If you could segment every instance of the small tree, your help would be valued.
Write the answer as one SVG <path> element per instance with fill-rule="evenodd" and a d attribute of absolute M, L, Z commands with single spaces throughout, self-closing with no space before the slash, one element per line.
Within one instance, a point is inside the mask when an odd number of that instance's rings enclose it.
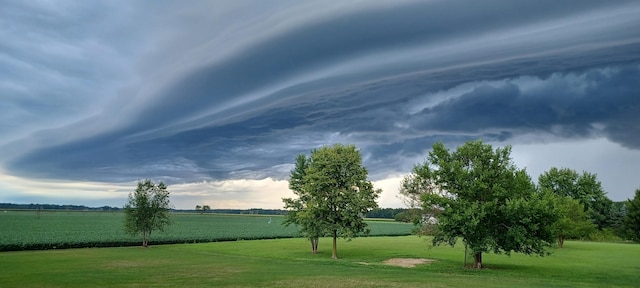
<path fill-rule="evenodd" d="M 635 190 L 635 195 L 633 199 L 629 199 L 626 204 L 626 213 L 624 222 L 624 226 L 631 240 L 635 242 L 640 242 L 640 189 Z"/>
<path fill-rule="evenodd" d="M 313 203 L 300 201 L 300 198 L 296 199 L 286 198 L 283 200 L 285 204 L 285 208 L 289 212 L 285 215 L 285 219 L 283 225 L 287 226 L 294 224 L 300 227 L 300 232 L 302 235 L 310 240 L 312 250 L 311 253 L 315 255 L 318 251 L 319 237 L 324 236 L 325 232 L 318 218 L 317 211 Z"/>
<path fill-rule="evenodd" d="M 569 197 L 556 196 L 555 207 L 556 207 L 559 218 L 552 226 L 553 232 L 557 239 L 558 247 L 563 249 L 564 240 L 568 238 L 577 238 L 586 236 L 590 233 L 595 230 L 595 226 L 591 222 L 584 211 L 583 205 L 579 201 Z"/>
<path fill-rule="evenodd" d="M 201 205 L 196 205 L 195 210 L 201 214 L 201 215 L 205 213 L 211 209 L 209 205 L 205 205 L 199 206 Z"/>
<path fill-rule="evenodd" d="M 381 191 L 374 189 L 372 183 L 366 179 L 368 172 L 362 165 L 362 158 L 360 152 L 352 145 L 346 146 L 337 144 L 330 147 L 326 146 L 319 149 L 313 150 L 309 158 L 303 155 L 296 158 L 296 168 L 292 174 L 290 185 L 294 193 L 298 195 L 298 199 L 283 199 L 293 218 L 292 222 L 303 225 L 303 232 L 318 236 L 326 233 L 333 238 L 332 258 L 337 259 L 337 238 L 342 237 L 348 239 L 355 237 L 360 233 L 368 234 L 369 230 L 363 217 L 369 210 L 377 207 L 376 200 Z"/>
<path fill-rule="evenodd" d="M 282 225 L 288 226 L 292 224 L 298 225 L 303 236 L 310 240 L 312 249 L 312 254 L 316 254 L 318 250 L 319 238 L 323 236 L 324 232 L 322 228 L 321 223 L 318 218 L 321 215 L 316 215 L 317 210 L 314 207 L 310 194 L 305 192 L 304 178 L 311 159 L 302 153 L 296 157 L 296 162 L 294 167 L 291 171 L 290 176 L 289 187 L 298 198 L 283 198 L 284 208 L 289 211 L 286 215 Z"/>
<path fill-rule="evenodd" d="M 155 184 L 148 179 L 143 181 L 139 181 L 135 192 L 129 194 L 128 201 L 124 206 L 125 216 L 124 222 L 125 230 L 128 234 L 135 235 L 142 234 L 142 246 L 147 247 L 152 231 L 156 230 L 163 231 L 167 226 L 171 224 L 170 214 L 169 216 L 170 208 L 169 193 L 164 183 Z"/>
<path fill-rule="evenodd" d="M 626 212 L 626 206 L 629 201 L 622 201 L 618 202 L 613 202 L 611 208 L 609 215 L 609 221 L 608 225 L 618 237 L 624 239 L 628 238 L 628 236 L 624 224 Z"/>
<path fill-rule="evenodd" d="M 470 141 L 451 152 L 441 143 L 434 144 L 425 163 L 414 167 L 414 173 L 405 179 L 436 185 L 439 189 L 433 189 L 438 193 L 426 193 L 422 195 L 423 206 L 426 210 L 435 208 L 441 211 L 436 217 L 433 245 L 445 243 L 453 246 L 459 237 L 471 251 L 475 268 L 482 268 L 482 252 L 504 253 L 519 252 L 519 253 L 545 255 L 546 249 L 554 239 L 550 226 L 557 218 L 553 205 L 553 200 L 541 193 L 537 193 L 531 180 L 524 170 L 517 169 L 510 159 L 510 147 L 499 148 L 494 151 L 491 145 L 486 145 L 479 141 Z"/>
<path fill-rule="evenodd" d="M 606 195 L 602 187 L 601 182 L 597 180 L 596 174 L 585 172 L 579 174 L 574 170 L 567 168 L 560 168 L 552 167 L 549 171 L 545 172 L 539 176 L 538 183 L 539 188 L 543 190 L 550 191 L 559 196 L 564 197 L 569 197 L 577 200 L 582 204 L 587 215 L 591 221 L 601 229 L 605 228 L 611 220 L 611 210 L 613 203 Z"/>
<path fill-rule="evenodd" d="M 420 174 L 421 170 L 419 168 L 414 170 L 415 173 L 410 174 L 402 180 L 398 198 L 400 198 L 409 209 L 406 211 L 405 218 L 409 218 L 409 221 L 404 222 L 411 222 L 418 225 L 425 217 L 433 217 L 441 211 L 436 207 L 427 207 L 423 210 L 422 201 L 422 196 L 428 194 L 441 193 L 440 189 L 432 180 L 427 178 Z"/>

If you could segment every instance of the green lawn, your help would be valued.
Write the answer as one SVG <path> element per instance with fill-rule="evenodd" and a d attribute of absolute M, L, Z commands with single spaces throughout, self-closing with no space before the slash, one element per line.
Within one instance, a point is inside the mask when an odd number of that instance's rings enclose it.
<path fill-rule="evenodd" d="M 638 287 L 640 283 L 640 245 L 567 241 L 564 249 L 554 249 L 551 257 L 536 257 L 517 255 L 508 256 L 488 254 L 483 258 L 486 269 L 480 271 L 462 268 L 464 254 L 462 247 L 430 247 L 424 238 L 414 236 L 357 238 L 349 242 L 341 240 L 338 244 L 338 260 L 331 260 L 330 238 L 320 239 L 320 253 L 312 256 L 308 242 L 301 238 L 191 244 L 161 245 L 149 247 L 91 248 L 59 250 L 9 252 L 0 252 L 0 287 L 148 287 L 153 286 L 176 287 L 412 287 Z M 394 267 L 383 264 L 383 260 L 400 257 L 432 259 L 436 262 L 411 268 Z"/>

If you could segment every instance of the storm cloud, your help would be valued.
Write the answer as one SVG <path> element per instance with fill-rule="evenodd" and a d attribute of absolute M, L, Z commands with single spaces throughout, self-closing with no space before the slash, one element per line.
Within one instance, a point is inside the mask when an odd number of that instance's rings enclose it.
<path fill-rule="evenodd" d="M 50 4 L 9 1 L 0 12 L 0 171 L 12 179 L 123 184 L 147 177 L 171 183 L 187 197 L 189 187 L 206 186 L 219 192 L 223 184 L 246 180 L 286 180 L 295 155 L 337 142 L 355 144 L 361 150 L 373 180 L 380 181 L 408 173 L 413 165 L 423 160 L 432 143 L 440 140 L 453 147 L 467 140 L 480 138 L 495 145 L 514 145 L 514 160 L 528 165 L 519 147 L 535 147 L 560 143 L 606 143 L 605 149 L 640 155 L 640 17 L 640 4 L 636 1 L 357 1 L 344 4 L 316 1 L 193 1 L 186 3 L 135 1 L 92 3 L 57 1 Z M 606 174 L 616 172 L 567 160 L 560 163 L 552 152 L 543 157 L 545 165 L 596 170 L 613 200 L 625 200 L 640 183 Z M 0 189 L 19 195 L 22 189 L 15 185 Z M 236 202 L 255 194 L 236 192 Z M 581 151 L 589 158 L 595 151 Z"/>

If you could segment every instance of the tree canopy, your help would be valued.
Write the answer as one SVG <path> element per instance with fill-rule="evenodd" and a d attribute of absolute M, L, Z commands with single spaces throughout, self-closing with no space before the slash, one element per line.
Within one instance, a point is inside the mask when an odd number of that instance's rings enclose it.
<path fill-rule="evenodd" d="M 317 214 L 318 210 L 315 208 L 314 201 L 311 197 L 310 193 L 307 193 L 305 187 L 305 176 L 311 160 L 312 159 L 303 154 L 296 156 L 296 163 L 290 174 L 289 187 L 298 198 L 284 198 L 283 201 L 285 205 L 284 207 L 288 212 L 283 223 L 286 226 L 293 224 L 298 225 L 302 234 L 310 240 L 313 254 L 317 254 L 319 237 L 323 237 L 325 232 L 321 225 L 321 221 L 317 220 L 321 216 Z"/>
<path fill-rule="evenodd" d="M 568 238 L 578 238 L 587 236 L 591 232 L 595 230 L 595 226 L 591 222 L 587 216 L 582 205 L 578 200 L 568 197 L 560 196 L 556 196 L 555 207 L 559 217 L 557 221 L 552 226 L 553 232 L 557 239 L 558 247 L 563 249 L 564 240 Z"/>
<path fill-rule="evenodd" d="M 128 201 L 125 205 L 124 209 L 125 213 L 124 224 L 126 232 L 132 235 L 142 234 L 142 246 L 147 247 L 149 242 L 151 233 L 155 230 L 164 231 L 165 228 L 172 223 L 169 215 L 170 211 L 169 191 L 163 182 L 155 184 L 149 179 L 143 181 L 139 181 L 136 190 L 128 195 Z"/>
<path fill-rule="evenodd" d="M 510 147 L 493 149 L 491 145 L 484 144 L 479 140 L 467 142 L 452 152 L 447 149 L 443 143 L 435 143 L 425 162 L 414 167 L 412 174 L 405 178 L 405 182 L 415 182 L 414 187 L 428 183 L 437 187 L 430 192 L 422 194 L 422 203 L 425 210 L 434 209 L 442 211 L 436 215 L 438 221 L 435 227 L 433 245 L 445 244 L 455 245 L 459 236 L 470 250 L 474 259 L 474 267 L 482 269 L 482 252 L 509 253 L 514 252 L 543 255 L 547 253 L 546 249 L 554 240 L 550 225 L 557 220 L 552 199 L 543 193 L 538 193 L 526 171 L 517 169 L 510 159 Z"/>
<path fill-rule="evenodd" d="M 558 169 L 554 167 L 539 176 L 538 185 L 540 189 L 550 191 L 559 196 L 572 198 L 578 200 L 584 207 L 585 211 L 593 223 L 600 229 L 608 226 L 611 219 L 611 211 L 613 203 L 606 195 L 602 187 L 601 182 L 597 180 L 597 175 L 586 172 L 579 174 L 574 170 L 567 168 Z"/>
<path fill-rule="evenodd" d="M 428 215 L 432 216 L 440 212 L 437 207 L 427 207 L 427 209 L 423 209 L 422 200 L 423 195 L 437 193 L 440 189 L 430 178 L 423 174 L 418 174 L 426 171 L 423 169 L 419 169 L 408 175 L 402 180 L 398 196 L 409 209 L 401 215 L 398 220 L 406 222 L 411 222 L 418 225 L 424 216 Z"/>
<path fill-rule="evenodd" d="M 336 144 L 332 146 L 326 146 L 312 151 L 310 157 L 303 155 L 297 155 L 295 168 L 291 171 L 290 188 L 298 198 L 284 198 L 285 207 L 290 213 L 287 217 L 287 223 L 294 223 L 300 225 L 303 233 L 312 240 L 320 236 L 328 235 L 333 238 L 332 258 L 337 258 L 337 237 L 349 239 L 356 237 L 361 233 L 367 234 L 369 230 L 363 216 L 370 210 L 377 207 L 376 199 L 381 191 L 373 188 L 372 184 L 367 178 L 368 172 L 362 164 L 362 158 L 360 152 L 352 145 Z"/>
<path fill-rule="evenodd" d="M 631 240 L 635 242 L 640 242 L 640 189 L 636 189 L 634 198 L 627 201 L 626 208 L 626 213 L 624 221 L 624 225 Z"/>
<path fill-rule="evenodd" d="M 208 205 L 196 205 L 195 210 L 196 211 L 200 213 L 201 215 L 211 210 L 210 206 Z"/>

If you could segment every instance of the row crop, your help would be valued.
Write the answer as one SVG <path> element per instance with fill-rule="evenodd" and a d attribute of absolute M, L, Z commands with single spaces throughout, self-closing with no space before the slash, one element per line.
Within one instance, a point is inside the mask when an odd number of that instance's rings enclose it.
<path fill-rule="evenodd" d="M 47 211 L 39 213 L 20 211 L 8 211 L 0 214 L 0 251 L 30 250 L 93 247 L 135 246 L 141 243 L 140 238 L 126 234 L 123 229 L 123 214 L 118 212 L 53 212 Z M 281 225 L 283 218 L 279 216 L 264 216 L 260 217 L 252 216 L 234 215 L 174 213 L 172 217 L 175 223 L 163 232 L 154 232 L 151 236 L 151 244 L 199 243 L 206 242 L 285 238 L 299 237 L 298 229 L 294 226 L 285 227 Z M 372 236 L 379 236 L 408 235 L 413 227 L 409 224 L 377 221 L 369 221 Z"/>

